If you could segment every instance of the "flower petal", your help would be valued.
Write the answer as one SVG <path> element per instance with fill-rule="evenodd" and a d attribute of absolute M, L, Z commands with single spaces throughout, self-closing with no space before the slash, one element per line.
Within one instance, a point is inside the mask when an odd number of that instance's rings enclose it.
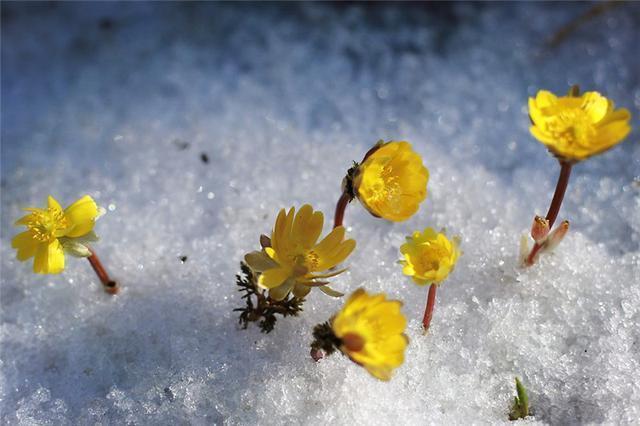
<path fill-rule="evenodd" d="M 269 289 L 269 297 L 274 300 L 278 301 L 282 300 L 287 297 L 287 296 L 291 291 L 294 287 L 295 283 L 295 279 L 286 279 L 283 284 L 278 286 L 274 288 Z"/>
<path fill-rule="evenodd" d="M 322 286 L 318 287 L 322 292 L 332 297 L 340 297 L 344 296 L 344 294 L 335 290 L 334 290 L 329 287 L 325 285 L 326 286 Z"/>
<path fill-rule="evenodd" d="M 602 152 L 612 147 L 627 137 L 631 130 L 631 128 L 627 122 L 623 121 L 615 121 L 598 129 L 597 136 L 594 145 L 598 147 L 591 155 Z"/>
<path fill-rule="evenodd" d="M 51 242 L 52 243 L 38 245 L 35 255 L 33 270 L 35 273 L 46 274 L 56 274 L 63 271 L 65 264 L 64 254 L 60 242 L 56 239 Z"/>
<path fill-rule="evenodd" d="M 331 254 L 344 238 L 345 230 L 344 226 L 338 226 L 331 231 L 324 239 L 313 248 L 313 251 L 321 258 L 326 257 L 331 255 Z"/>
<path fill-rule="evenodd" d="M 65 209 L 65 215 L 71 224 L 71 229 L 64 235 L 72 238 L 81 236 L 91 231 L 93 228 L 98 212 L 98 207 L 92 197 L 85 195 Z"/>
<path fill-rule="evenodd" d="M 304 204 L 298 211 L 295 216 L 292 226 L 292 239 L 298 243 L 302 243 L 304 233 L 307 228 L 308 221 L 309 221 L 313 213 L 313 208 L 308 204 Z"/>
<path fill-rule="evenodd" d="M 261 272 L 265 271 L 269 269 L 277 268 L 279 265 L 264 252 L 262 251 L 254 251 L 245 255 L 245 261 L 249 266 L 253 270 L 257 272 Z"/>
<path fill-rule="evenodd" d="M 593 123 L 597 123 L 601 121 L 609 112 L 610 103 L 607 98 L 606 98 L 597 92 L 585 92 L 582 97 L 582 107 L 589 116 Z"/>
<path fill-rule="evenodd" d="M 342 242 L 334 249 L 335 250 L 326 257 L 321 257 L 317 267 L 320 271 L 328 269 L 333 267 L 341 263 L 352 253 L 356 246 L 356 240 L 350 239 Z"/>
<path fill-rule="evenodd" d="M 302 298 L 306 297 L 311 290 L 311 287 L 302 284 L 296 283 L 293 288 L 293 292 L 294 296 L 298 298 Z"/>
<path fill-rule="evenodd" d="M 279 286 L 291 275 L 290 271 L 286 268 L 278 268 L 270 269 L 263 272 L 258 279 L 258 283 L 261 287 L 269 289 Z"/>
<path fill-rule="evenodd" d="M 558 102 L 558 97 L 551 92 L 546 90 L 540 90 L 537 94 L 535 100 L 535 104 L 537 108 L 542 109 L 554 105 Z"/>
<path fill-rule="evenodd" d="M 12 247 L 17 249 L 17 259 L 20 261 L 24 261 L 34 256 L 36 252 L 38 245 L 42 244 L 34 238 L 34 233 L 32 230 L 28 230 L 17 235 L 12 239 Z"/>
<path fill-rule="evenodd" d="M 307 249 L 312 248 L 316 243 L 322 231 L 324 220 L 323 212 L 315 211 L 307 223 L 307 226 L 304 232 L 304 235 L 301 241 L 302 245 Z"/>
<path fill-rule="evenodd" d="M 51 208 L 55 209 L 57 211 L 61 211 L 62 209 L 61 205 L 59 203 L 53 196 L 49 195 L 48 198 L 48 207 Z"/>
<path fill-rule="evenodd" d="M 285 209 L 281 209 L 278 214 L 275 225 L 272 231 L 271 238 L 271 246 L 274 251 L 277 252 L 280 250 L 279 246 L 280 242 L 283 237 L 284 223 L 286 219 L 286 213 Z"/>

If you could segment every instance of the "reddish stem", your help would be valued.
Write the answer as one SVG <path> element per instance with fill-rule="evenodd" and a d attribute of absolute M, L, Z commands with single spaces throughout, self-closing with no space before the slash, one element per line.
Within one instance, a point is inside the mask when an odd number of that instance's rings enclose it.
<path fill-rule="evenodd" d="M 347 192 L 343 192 L 340 198 L 337 203 L 334 218 L 334 228 L 339 227 L 337 226 L 342 226 L 345 212 L 347 206 L 351 200 L 351 198 Z"/>
<path fill-rule="evenodd" d="M 428 294 L 427 303 L 423 319 L 423 327 L 425 333 L 429 330 L 430 324 L 433 314 L 435 304 L 436 296 L 437 285 L 431 283 Z"/>
<path fill-rule="evenodd" d="M 560 161 L 561 168 L 553 198 L 546 216 L 549 223 L 549 228 L 551 228 L 557 218 L 568 184 L 572 168 L 572 164 L 570 162 Z M 534 264 L 536 256 L 542 247 L 542 245 L 535 243 L 526 261 L 526 265 L 530 266 Z"/>
<path fill-rule="evenodd" d="M 111 279 L 106 271 L 97 255 L 94 250 L 90 248 L 91 255 L 87 258 L 95 272 L 98 277 L 103 285 L 104 288 L 107 293 L 114 295 L 118 293 L 119 289 L 117 282 Z"/>
<path fill-rule="evenodd" d="M 560 161 L 561 169 L 556 188 L 551 204 L 547 213 L 546 218 L 549 222 L 549 227 L 552 228 L 560 209 L 568 184 L 572 168 L 572 163 Z"/>

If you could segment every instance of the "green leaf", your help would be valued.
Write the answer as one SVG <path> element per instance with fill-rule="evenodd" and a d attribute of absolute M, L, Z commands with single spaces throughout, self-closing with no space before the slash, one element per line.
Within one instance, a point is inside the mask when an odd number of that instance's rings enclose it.
<path fill-rule="evenodd" d="M 525 388 L 517 376 L 515 379 L 517 396 L 514 399 L 514 403 L 509 416 L 509 419 L 512 420 L 522 419 L 529 416 L 529 405 L 528 396 Z"/>

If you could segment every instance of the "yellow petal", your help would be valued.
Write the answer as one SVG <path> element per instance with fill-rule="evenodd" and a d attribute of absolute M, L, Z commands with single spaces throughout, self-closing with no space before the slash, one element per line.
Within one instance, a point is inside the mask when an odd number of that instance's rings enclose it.
<path fill-rule="evenodd" d="M 72 238 L 79 237 L 88 233 L 93 229 L 98 212 L 98 207 L 94 200 L 89 196 L 85 195 L 65 209 L 65 215 L 70 223 L 70 230 L 64 235 Z"/>
<path fill-rule="evenodd" d="M 311 291 L 311 287 L 304 285 L 298 283 L 294 285 L 293 289 L 293 293 L 295 297 L 299 298 L 303 298 L 307 296 L 307 294 Z"/>
<path fill-rule="evenodd" d="M 282 300 L 287 297 L 287 295 L 291 292 L 294 287 L 296 283 L 294 279 L 287 279 L 283 284 L 278 286 L 274 288 L 269 289 L 269 297 L 274 300 L 278 301 Z"/>
<path fill-rule="evenodd" d="M 336 247 L 332 253 L 325 257 L 320 257 L 318 264 L 317 269 L 321 271 L 331 268 L 343 262 L 352 252 L 356 248 L 356 243 L 354 239 L 350 239 L 342 242 Z"/>
<path fill-rule="evenodd" d="M 16 226 L 24 225 L 24 226 L 28 225 L 28 224 L 32 218 L 32 213 L 29 214 L 24 216 L 17 220 L 14 224 Z"/>
<path fill-rule="evenodd" d="M 271 289 L 280 285 L 292 274 L 287 268 L 275 268 L 263 272 L 260 276 L 258 282 L 259 285 L 264 288 Z"/>
<path fill-rule="evenodd" d="M 300 208 L 295 216 L 292 226 L 292 239 L 300 243 L 302 243 L 304 233 L 307 226 L 308 222 L 311 218 L 313 212 L 313 208 L 310 205 L 306 204 Z"/>
<path fill-rule="evenodd" d="M 556 104 L 558 100 L 557 96 L 552 93 L 552 92 L 544 90 L 540 90 L 537 94 L 535 100 L 536 108 L 543 109 Z"/>
<path fill-rule="evenodd" d="M 335 270 L 331 272 L 323 274 L 316 274 L 310 275 L 306 278 L 313 280 L 330 278 L 338 275 L 348 270 L 348 268 L 344 268 L 339 270 Z"/>
<path fill-rule="evenodd" d="M 615 121 L 598 129 L 595 146 L 598 148 L 594 154 L 603 151 L 615 145 L 625 139 L 631 131 L 631 128 L 627 122 L 623 121 Z"/>
<path fill-rule="evenodd" d="M 543 116 L 535 101 L 535 99 L 530 97 L 528 102 L 529 106 L 529 115 L 531 120 L 535 125 L 539 125 L 542 124 L 543 120 Z"/>
<path fill-rule="evenodd" d="M 378 379 L 384 381 L 389 381 L 392 376 L 392 369 L 388 367 L 384 366 L 365 365 L 365 369 L 373 376 Z"/>
<path fill-rule="evenodd" d="M 308 249 L 312 248 L 316 243 L 322 231 L 324 220 L 323 213 L 319 211 L 315 211 L 309 220 L 302 239 L 301 242 L 304 247 Z"/>
<path fill-rule="evenodd" d="M 585 92 L 582 97 L 582 107 L 589 116 L 590 120 L 594 123 L 598 123 L 607 115 L 609 111 L 610 103 L 607 98 L 604 97 L 597 92 Z"/>
<path fill-rule="evenodd" d="M 344 294 L 335 290 L 334 290 L 329 287 L 325 285 L 326 286 L 322 286 L 318 287 L 321 291 L 329 296 L 334 297 L 340 297 L 344 296 Z"/>
<path fill-rule="evenodd" d="M 278 264 L 272 259 L 263 251 L 254 251 L 245 255 L 245 261 L 253 271 L 262 272 L 266 270 L 271 269 L 278 267 Z"/>
<path fill-rule="evenodd" d="M 607 124 L 618 121 L 624 121 L 628 122 L 631 118 L 631 114 L 630 114 L 629 110 L 625 109 L 626 108 L 623 108 L 613 111 L 609 114 L 600 122 L 597 124 L 601 127 Z"/>
<path fill-rule="evenodd" d="M 34 256 L 36 252 L 38 245 L 42 244 L 34 238 L 34 234 L 32 230 L 28 230 L 17 235 L 12 239 L 12 247 L 17 249 L 17 260 L 24 261 Z"/>
<path fill-rule="evenodd" d="M 285 209 L 281 209 L 278 214 L 275 225 L 272 231 L 271 238 L 271 242 L 272 248 L 275 252 L 279 252 L 280 248 L 280 242 L 283 237 L 284 225 L 286 218 L 286 213 Z"/>
<path fill-rule="evenodd" d="M 313 251 L 317 253 L 320 258 L 328 256 L 333 252 L 338 245 L 343 240 L 345 232 L 345 228 L 342 226 L 338 226 L 331 231 L 324 239 L 313 248 Z"/>
<path fill-rule="evenodd" d="M 272 246 L 279 258 L 286 258 L 292 249 L 291 231 L 295 212 L 295 210 L 292 206 L 286 214 L 284 209 L 281 210 L 276 221 L 276 225 L 272 234 Z"/>
<path fill-rule="evenodd" d="M 530 126 L 530 133 L 538 140 L 546 145 L 557 145 L 556 140 L 538 127 L 534 126 Z"/>
<path fill-rule="evenodd" d="M 61 205 L 59 203 L 53 196 L 49 195 L 48 198 L 48 207 L 51 208 L 55 209 L 57 211 L 61 211 L 62 209 Z"/>
<path fill-rule="evenodd" d="M 33 271 L 36 273 L 45 274 L 55 274 L 59 273 L 64 269 L 65 263 L 64 254 L 60 243 L 56 238 L 52 243 L 38 245 L 35 255 Z"/>

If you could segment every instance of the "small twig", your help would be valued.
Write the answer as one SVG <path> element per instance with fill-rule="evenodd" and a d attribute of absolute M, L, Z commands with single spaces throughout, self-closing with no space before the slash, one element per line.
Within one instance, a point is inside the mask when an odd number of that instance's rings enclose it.
<path fill-rule="evenodd" d="M 580 15 L 562 27 L 551 36 L 546 43 L 549 48 L 556 48 L 567 38 L 582 25 L 594 18 L 603 14 L 611 9 L 620 5 L 623 1 L 613 1 L 609 1 L 596 3 Z"/>

